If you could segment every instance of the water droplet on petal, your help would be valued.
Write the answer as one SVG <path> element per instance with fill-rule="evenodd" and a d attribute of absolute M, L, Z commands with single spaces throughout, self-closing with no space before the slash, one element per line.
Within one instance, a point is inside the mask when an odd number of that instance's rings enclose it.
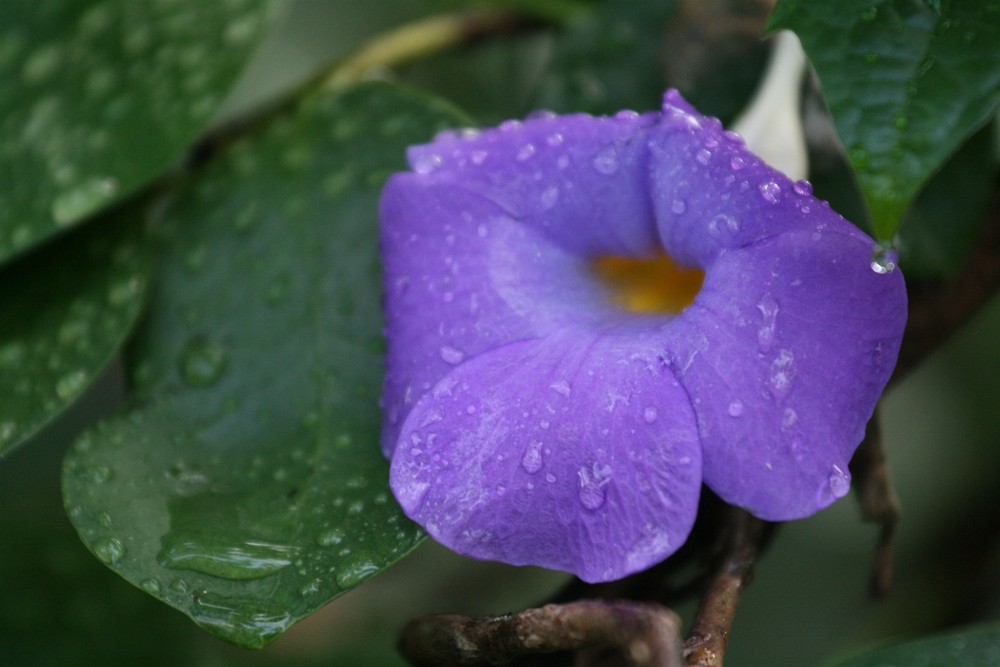
<path fill-rule="evenodd" d="M 791 429 L 798 421 L 798 416 L 795 410 L 791 408 L 786 408 L 783 413 L 781 423 L 782 428 L 786 430 Z"/>
<path fill-rule="evenodd" d="M 521 460 L 521 464 L 524 470 L 529 473 L 534 473 L 539 471 L 543 464 L 542 442 L 538 441 L 531 441 L 528 445 L 524 452 Z"/>
<path fill-rule="evenodd" d="M 619 160 L 615 146 L 611 145 L 606 147 L 597 153 L 592 161 L 593 168 L 599 173 L 606 175 L 611 175 L 617 172 L 620 166 Z"/>
<path fill-rule="evenodd" d="M 711 235 L 715 237 L 719 237 L 724 233 L 733 234 L 739 231 L 740 223 L 735 217 L 725 214 L 720 214 L 713 217 L 708 224 L 708 230 Z"/>
<path fill-rule="evenodd" d="M 671 204 L 671 211 L 678 215 L 683 214 L 686 210 L 687 206 L 685 201 L 681 199 L 674 199 Z"/>
<path fill-rule="evenodd" d="M 439 352 L 440 356 L 447 364 L 456 365 L 462 362 L 464 358 L 464 352 L 454 347 L 447 345 L 440 347 Z"/>
<path fill-rule="evenodd" d="M 518 151 L 516 155 L 516 159 L 522 162 L 527 160 L 531 158 L 535 155 L 536 150 L 534 145 L 529 143 L 521 147 Z"/>
<path fill-rule="evenodd" d="M 729 415 L 734 418 L 742 416 L 744 412 L 744 407 L 742 402 L 738 399 L 733 399 L 730 403 L 727 410 Z"/>
<path fill-rule="evenodd" d="M 833 465 L 828 481 L 830 493 L 836 498 L 840 498 L 846 495 L 850 488 L 850 476 L 842 469 L 839 466 Z"/>
<path fill-rule="evenodd" d="M 546 143 L 550 146 L 554 147 L 562 144 L 564 140 L 563 135 L 559 133 L 553 133 L 546 138 Z"/>
<path fill-rule="evenodd" d="M 757 303 L 757 309 L 762 313 L 762 319 L 758 331 L 757 339 L 758 343 L 758 350 L 763 354 L 769 352 L 773 344 L 776 327 L 776 320 L 779 309 L 779 305 L 770 293 L 765 293 Z"/>
<path fill-rule="evenodd" d="M 415 158 L 413 167 L 415 172 L 419 174 L 427 174 L 431 173 L 441 166 L 443 162 L 441 155 L 431 153 L 422 153 Z"/>
<path fill-rule="evenodd" d="M 564 380 L 560 380 L 550 385 L 550 389 L 564 396 L 569 396 L 571 392 L 571 387 L 568 381 Z"/>
<path fill-rule="evenodd" d="M 577 470 L 579 482 L 579 496 L 581 504 L 587 509 L 593 511 L 603 506 L 606 500 L 606 492 L 603 488 L 611 481 L 612 469 L 608 466 L 594 462 L 589 468 L 585 466 Z"/>
<path fill-rule="evenodd" d="M 695 155 L 695 160 L 699 163 L 703 165 L 708 165 L 710 161 L 712 155 L 710 151 L 706 149 L 699 149 Z"/>
<path fill-rule="evenodd" d="M 737 171 L 741 170 L 746 167 L 746 161 L 743 157 L 739 156 L 733 156 L 730 161 L 730 166 L 732 170 Z"/>
<path fill-rule="evenodd" d="M 656 408 L 652 407 L 646 407 L 643 412 L 643 420 L 648 424 L 653 424 L 657 420 L 658 414 Z"/>
<path fill-rule="evenodd" d="M 870 267 L 875 273 L 882 274 L 888 274 L 893 272 L 897 266 L 898 256 L 893 243 L 878 243 L 873 251 Z"/>
<path fill-rule="evenodd" d="M 813 188 L 811 183 L 806 180 L 800 180 L 793 183 L 793 188 L 796 193 L 800 195 L 807 196 L 811 196 L 813 192 Z"/>
<path fill-rule="evenodd" d="M 779 202 L 781 193 L 781 187 L 776 181 L 768 181 L 759 185 L 759 190 L 764 200 L 770 203 L 775 204 Z"/>
<path fill-rule="evenodd" d="M 543 211 L 546 211 L 552 208 L 558 201 L 560 192 L 558 186 L 550 186 L 543 191 L 540 198 L 540 204 Z"/>
<path fill-rule="evenodd" d="M 771 364 L 769 374 L 769 381 L 771 392 L 776 399 L 780 400 L 787 396 L 791 389 L 792 383 L 796 373 L 794 362 L 794 355 L 789 349 L 781 349 Z"/>
<path fill-rule="evenodd" d="M 470 153 L 470 158 L 473 164 L 477 165 L 481 165 L 485 161 L 488 156 L 488 152 L 481 150 L 477 150 Z"/>

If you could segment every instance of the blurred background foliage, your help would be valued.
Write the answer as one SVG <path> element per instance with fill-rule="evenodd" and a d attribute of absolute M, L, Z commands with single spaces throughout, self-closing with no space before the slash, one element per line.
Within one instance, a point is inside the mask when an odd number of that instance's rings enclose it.
<path fill-rule="evenodd" d="M 139 150 L 141 166 L 120 170 L 133 180 L 95 181 L 75 172 L 63 178 L 85 189 L 50 221 L 47 201 L 59 200 L 47 181 L 48 163 L 4 162 L 5 206 L 19 217 L 0 222 L 3 253 L 18 257 L 0 268 L 0 367 L 9 405 L 18 393 L 13 342 L 50 333 L 54 325 L 35 316 L 35 304 L 65 301 L 64 320 L 70 325 L 88 294 L 69 296 L 78 281 L 115 306 L 100 345 L 80 353 L 86 376 L 66 385 L 64 368 L 46 357 L 72 348 L 75 328 L 66 325 L 36 351 L 44 361 L 33 377 L 57 388 L 50 405 L 18 423 L 32 436 L 0 463 L 0 664 L 402 665 L 393 648 L 400 625 L 423 612 L 502 613 L 538 603 L 566 581 L 565 574 L 470 561 L 426 541 L 399 563 L 298 623 L 264 650 L 252 653 L 211 637 L 177 612 L 108 569 L 87 549 L 66 517 L 62 494 L 87 495 L 59 479 L 65 456 L 82 431 L 115 414 L 136 386 L 148 393 L 158 377 L 178 372 L 165 356 L 138 373 L 135 350 L 109 364 L 152 290 L 148 254 L 157 244 L 141 239 L 143 211 L 159 192 L 179 193 L 192 221 L 245 179 L 271 176 L 241 162 L 230 136 L 249 136 L 251 153 L 272 133 L 274 145 L 304 146 L 274 158 L 295 178 L 275 187 L 275 200 L 289 204 L 318 188 L 353 193 L 349 209 L 363 222 L 384 175 L 403 166 L 402 147 L 447 124 L 491 124 L 538 109 L 603 113 L 623 108 L 656 109 L 665 86 L 677 86 L 703 111 L 730 121 L 748 101 L 767 62 L 768 48 L 760 36 L 769 7 L 753 2 L 648 0 L 460 2 L 456 0 L 295 0 L 259 12 L 240 2 L 220 3 L 220 15 L 164 23 L 163 32 L 144 39 L 211 43 L 230 26 L 230 49 L 211 65 L 193 57 L 179 70 L 207 68 L 196 82 L 169 73 L 132 72 L 139 107 L 157 107 L 170 80 L 177 79 L 179 99 L 213 99 L 162 119 L 126 113 L 121 135 L 101 140 Z M 1000 344 L 1000 300 L 995 298 L 970 324 L 888 394 L 882 409 L 884 434 L 903 514 L 897 540 L 895 586 L 889 599 L 875 602 L 865 592 L 877 529 L 861 522 L 856 504 L 848 499 L 810 519 L 784 525 L 762 559 L 738 612 L 727 657 L 732 665 L 816 665 L 876 643 L 1000 617 L 1000 532 L 994 509 L 1000 504 Z M 435 94 L 453 106 L 412 97 L 425 116 L 396 137 L 366 150 L 371 162 L 343 182 L 315 177 L 336 173 L 335 164 L 303 168 L 320 154 L 344 161 L 334 147 L 323 153 L 295 121 L 303 112 L 286 95 L 337 96 L 320 85 L 332 66 L 393 26 L 470 8 L 516 17 L 477 39 L 368 73 L 402 86 Z M 901 228 L 901 263 L 910 280 L 933 284 L 956 274 L 973 249 L 997 182 L 996 123 L 989 123 L 970 136 L 923 190 Z M 48 90 L 61 91 L 83 79 L 83 95 L 99 94 L 82 136 L 107 122 L 100 86 L 83 59 L 76 74 L 69 60 L 20 62 L 12 53 L 29 38 L 55 44 L 79 42 L 41 24 L 18 34 L 27 19 L 13 3 L 0 10 L 0 64 L 13 62 L 42 85 L 52 67 Z M 810 155 L 815 192 L 852 220 L 865 220 L 865 206 L 845 155 L 834 146 L 815 80 L 805 82 L 807 118 L 817 123 Z M 3 80 L 4 135 L 19 135 L 37 110 Z M 113 21 L 124 4 L 78 1 L 61 3 L 94 23 Z M 416 538 L 408 534 L 362 577 L 369 577 L 411 547 Z M 361 124 L 334 137 L 337 143 L 370 132 L 360 114 L 342 116 Z M 225 261 L 199 255 L 196 243 L 175 264 Z M 253 290 L 222 272 L 217 290 Z M 206 125 L 218 128 L 211 141 L 186 152 Z M 125 14 L 118 26 L 124 45 L 137 29 Z M 80 278 L 105 255 L 107 275 Z M 304 614 L 358 582 L 323 593 Z M 0 417 L 0 448 L 16 439 Z M 104 48 L 112 69 L 129 54 Z M 324 229 L 309 224 L 299 232 L 299 243 Z M 43 211 L 46 224 L 30 224 L 28 209 Z M 8 185 L 26 179 L 38 182 L 25 192 Z M 265 118 L 242 124 L 254 109 L 266 109 Z M 98 172 L 104 167 L 88 153 L 82 163 Z M 187 168 L 208 162 L 211 178 Z M 149 305 L 140 338 L 165 334 L 150 334 Z M 301 211 L 290 204 L 284 210 L 293 223 Z M 119 202 L 111 211 L 92 217 L 108 201 Z M 60 135 L 70 148 L 80 144 L 71 133 Z M 21 210 L 13 199 L 23 195 L 32 205 Z M 110 423 L 137 428 L 120 415 Z M 26 284 L 47 286 L 24 296 Z M 677 610 L 689 620 L 694 604 Z M 242 326 L 269 329 L 266 320 Z M 131 165 L 116 149 L 113 160 Z"/>

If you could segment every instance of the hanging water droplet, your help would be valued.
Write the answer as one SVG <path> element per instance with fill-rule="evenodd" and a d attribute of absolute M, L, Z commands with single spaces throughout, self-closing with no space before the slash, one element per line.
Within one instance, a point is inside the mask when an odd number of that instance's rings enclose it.
<path fill-rule="evenodd" d="M 872 259 L 870 265 L 871 270 L 879 274 L 888 274 L 893 272 L 897 268 L 898 254 L 893 243 L 889 242 L 884 242 L 876 245 L 873 251 Z"/>
<path fill-rule="evenodd" d="M 595 155 L 592 161 L 593 168 L 598 172 L 605 175 L 611 175 L 617 172 L 619 168 L 619 158 L 615 146 L 611 145 L 604 148 Z"/>
<path fill-rule="evenodd" d="M 113 538 L 102 538 L 93 543 L 92 548 L 94 553 L 102 562 L 112 565 L 118 563 L 123 558 L 126 553 L 126 549 L 120 540 L 112 537 Z"/>
<path fill-rule="evenodd" d="M 439 354 L 442 360 L 451 365 L 456 365 L 462 362 L 464 358 L 464 352 L 459 349 L 449 345 L 444 345 L 439 350 Z"/>
<path fill-rule="evenodd" d="M 776 320 L 779 310 L 779 304 L 770 293 L 765 293 L 757 303 L 757 309 L 761 312 L 762 318 L 757 334 L 758 350 L 763 354 L 769 352 L 773 344 L 776 330 Z"/>
<path fill-rule="evenodd" d="M 214 385 L 222 375 L 227 365 L 227 354 L 225 348 L 201 337 L 190 340 L 181 355 L 179 362 L 179 369 L 182 377 L 187 384 L 193 387 L 208 387 Z"/>
<path fill-rule="evenodd" d="M 744 407 L 742 401 L 735 399 L 730 402 L 727 410 L 728 414 L 732 417 L 737 418 L 743 415 L 744 411 Z"/>
<path fill-rule="evenodd" d="M 828 479 L 829 489 L 834 498 L 840 498 L 846 495 L 850 488 L 850 476 L 842 469 L 838 466 L 834 465 Z"/>
<path fill-rule="evenodd" d="M 770 203 L 775 204 L 779 202 L 781 193 L 781 187 L 776 181 L 768 181 L 759 185 L 759 190 L 764 200 Z"/>

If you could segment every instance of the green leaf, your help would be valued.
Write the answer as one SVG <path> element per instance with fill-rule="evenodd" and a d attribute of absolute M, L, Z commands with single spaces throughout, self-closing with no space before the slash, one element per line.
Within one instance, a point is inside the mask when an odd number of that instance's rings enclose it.
<path fill-rule="evenodd" d="M 238 0 L 223 3 L 188 0 L 133 2 L 65 0 L 50 2 L 0 2 L 0 137 L 0 171 L 5 185 L 0 189 L 0 261 L 83 219 L 108 204 L 131 194 L 172 165 L 209 121 L 261 34 L 265 15 L 277 4 Z"/>
<path fill-rule="evenodd" d="M 0 401 L 0 460 L 78 398 L 115 355 L 140 314 L 147 281 L 148 265 L 145 254 L 144 206 L 140 203 L 121 207 L 93 225 L 79 229 L 50 245 L 5 266 L 0 273 Z"/>
<path fill-rule="evenodd" d="M 1000 624 L 994 623 L 968 627 L 958 631 L 910 641 L 868 651 L 839 662 L 833 663 L 830 667 L 975 667 L 1000 664 Z"/>
<path fill-rule="evenodd" d="M 994 113 L 1000 98 L 1000 5 L 994 1 L 925 3 L 921 0 L 848 0 L 836 3 L 779 0 L 768 27 L 795 30 L 811 62 L 820 77 L 826 101 L 866 199 L 873 229 L 882 241 L 893 238 L 914 196 L 950 154 Z"/>
<path fill-rule="evenodd" d="M 149 311 L 128 361 L 135 389 L 132 409 L 83 436 L 66 458 L 63 481 L 66 506 L 79 534 L 97 556 L 125 578 L 188 615 L 211 633 L 243 646 L 258 647 L 272 640 L 294 622 L 396 561 L 424 538 L 422 532 L 404 517 L 387 488 L 388 466 L 378 447 L 383 344 L 376 211 L 379 190 L 388 173 L 405 167 L 405 146 L 427 140 L 446 125 L 465 125 L 469 122 L 441 104 L 385 86 L 368 86 L 306 100 L 291 116 L 278 119 L 260 135 L 233 144 L 170 209 L 162 225 L 162 257 Z"/>

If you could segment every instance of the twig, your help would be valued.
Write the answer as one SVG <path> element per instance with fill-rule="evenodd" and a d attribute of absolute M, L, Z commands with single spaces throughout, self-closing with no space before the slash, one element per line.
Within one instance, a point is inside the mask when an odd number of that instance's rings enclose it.
<path fill-rule="evenodd" d="M 898 501 L 892 486 L 882 440 L 878 409 L 866 427 L 865 437 L 851 461 L 851 471 L 854 478 L 854 488 L 857 493 L 864 519 L 879 524 L 881 528 L 870 585 L 872 593 L 877 597 L 884 597 L 891 587 L 893 570 L 892 559 L 894 534 L 899 512 Z"/>
<path fill-rule="evenodd" d="M 610 646 L 618 648 L 631 665 L 638 667 L 678 667 L 682 665 L 678 618 L 673 612 L 659 605 L 620 601 L 583 600 L 561 605 L 552 604 L 500 617 L 471 617 L 455 615 L 429 615 L 412 620 L 402 631 L 398 650 L 414 666 L 498 665 L 509 662 L 520 656 L 533 653 L 549 653 Z"/>
<path fill-rule="evenodd" d="M 766 536 L 768 525 L 745 511 L 734 507 L 731 511 L 731 520 L 725 523 L 729 529 L 721 560 L 703 596 L 688 638 L 685 642 L 685 657 L 687 666 L 710 667 L 721 667 L 728 641 L 729 630 L 732 624 L 741 592 L 750 583 L 753 567 L 759 550 Z"/>

